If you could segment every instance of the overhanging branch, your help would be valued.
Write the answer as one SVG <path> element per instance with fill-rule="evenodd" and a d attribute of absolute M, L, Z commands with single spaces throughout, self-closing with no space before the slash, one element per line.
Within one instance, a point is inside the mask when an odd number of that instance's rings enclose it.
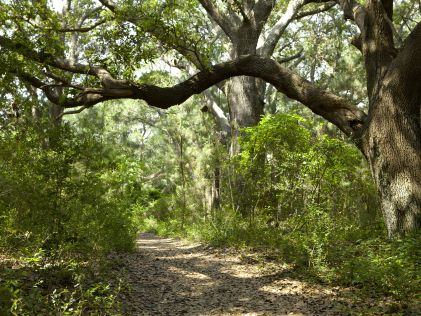
<path fill-rule="evenodd" d="M 80 73 L 92 75 L 98 78 L 102 86 L 101 88 L 89 87 L 69 87 L 74 96 L 65 98 L 58 96 L 57 88 L 44 83 L 40 80 L 28 74 L 17 74 L 21 79 L 42 90 L 50 101 L 65 108 L 75 108 L 79 107 L 86 108 L 107 100 L 128 98 L 143 100 L 152 106 L 164 109 L 182 103 L 195 94 L 199 94 L 208 88 L 234 76 L 250 76 L 259 78 L 271 84 L 280 92 L 290 98 L 300 102 L 335 125 L 348 135 L 352 135 L 355 131 L 356 122 L 364 122 L 365 114 L 351 104 L 347 100 L 327 91 L 319 89 L 316 85 L 284 67 L 272 59 L 254 55 L 245 55 L 235 60 L 215 65 L 200 72 L 188 79 L 172 87 L 162 87 L 146 84 L 139 84 L 126 80 L 114 79 L 109 72 L 103 68 L 90 65 L 72 63 L 65 59 L 57 58 L 51 55 L 37 53 L 21 46 L 17 47 L 12 40 L 0 36 L 0 46 L 17 51 L 27 58 L 42 65 L 46 64 L 52 67 L 72 73 Z M 63 84 L 65 80 L 57 80 Z"/>
<path fill-rule="evenodd" d="M 347 135 L 352 135 L 355 131 L 353 126 L 360 125 L 365 121 L 366 114 L 355 107 L 345 99 L 327 91 L 319 89 L 316 85 L 287 69 L 274 60 L 254 55 L 245 55 L 235 60 L 215 65 L 172 87 L 162 87 L 146 84 L 137 84 L 133 82 L 102 88 L 88 88 L 74 97 L 62 101 L 61 105 L 68 108 L 82 106 L 89 107 L 106 100 L 127 98 L 143 100 L 152 106 L 164 109 L 182 103 L 194 94 L 198 94 L 210 87 L 228 78 L 241 75 L 257 77 L 269 82 L 280 92 L 290 98 L 301 102 L 315 113 L 320 115 L 337 126 Z"/>

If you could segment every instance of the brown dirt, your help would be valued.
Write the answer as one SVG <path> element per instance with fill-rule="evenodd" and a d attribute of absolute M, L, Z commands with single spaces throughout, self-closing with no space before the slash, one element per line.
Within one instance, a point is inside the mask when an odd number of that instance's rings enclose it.
<path fill-rule="evenodd" d="M 251 253 L 241 253 L 233 249 L 217 250 L 201 245 L 178 240 L 160 238 L 151 234 L 143 233 L 138 240 L 138 251 L 125 257 L 122 262 L 127 271 L 130 294 L 123 300 L 127 302 L 123 307 L 127 315 L 294 315 L 348 315 L 345 309 L 346 302 L 338 298 L 338 288 L 312 284 L 292 278 L 287 267 L 265 260 L 260 260 Z"/>

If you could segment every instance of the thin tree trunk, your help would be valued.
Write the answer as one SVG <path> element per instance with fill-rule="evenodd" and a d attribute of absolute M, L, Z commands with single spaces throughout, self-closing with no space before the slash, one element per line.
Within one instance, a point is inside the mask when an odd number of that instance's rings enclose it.
<path fill-rule="evenodd" d="M 212 185 L 211 210 L 219 210 L 221 206 L 221 189 L 220 184 L 221 176 L 220 167 L 219 165 L 214 167 L 214 177 Z"/>

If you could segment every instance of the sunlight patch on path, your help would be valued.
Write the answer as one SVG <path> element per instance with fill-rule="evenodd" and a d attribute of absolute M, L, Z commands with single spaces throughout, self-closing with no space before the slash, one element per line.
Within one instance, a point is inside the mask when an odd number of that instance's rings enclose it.
<path fill-rule="evenodd" d="M 208 276 L 204 274 L 196 272 L 188 271 L 180 268 L 174 267 L 170 267 L 168 270 L 182 275 L 189 278 L 204 280 L 209 280 L 212 279 Z"/>
<path fill-rule="evenodd" d="M 125 265 L 128 271 L 131 296 L 124 307 L 128 315 L 190 315 L 194 316 L 233 315 L 303 315 L 308 316 L 315 315 L 341 315 L 335 307 L 334 295 L 320 286 L 311 285 L 298 280 L 292 280 L 281 275 L 285 272 L 285 267 L 250 260 L 235 251 L 209 249 L 199 244 L 189 243 L 184 241 L 165 238 L 159 238 L 151 234 L 141 234 L 137 242 L 138 251 L 127 258 Z"/>

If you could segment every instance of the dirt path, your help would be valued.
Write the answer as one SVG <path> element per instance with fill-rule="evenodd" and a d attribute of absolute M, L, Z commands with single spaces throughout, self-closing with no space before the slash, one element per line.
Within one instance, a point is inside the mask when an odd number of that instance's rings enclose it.
<path fill-rule="evenodd" d="M 131 293 L 125 308 L 127 315 L 317 315 L 346 315 L 342 307 L 336 302 L 334 289 L 309 284 L 289 277 L 285 269 L 269 262 L 259 262 L 251 256 L 242 255 L 232 250 L 214 250 L 203 246 L 170 239 L 163 239 L 150 234 L 142 234 L 138 241 L 139 250 L 123 260 L 128 271 Z"/>

